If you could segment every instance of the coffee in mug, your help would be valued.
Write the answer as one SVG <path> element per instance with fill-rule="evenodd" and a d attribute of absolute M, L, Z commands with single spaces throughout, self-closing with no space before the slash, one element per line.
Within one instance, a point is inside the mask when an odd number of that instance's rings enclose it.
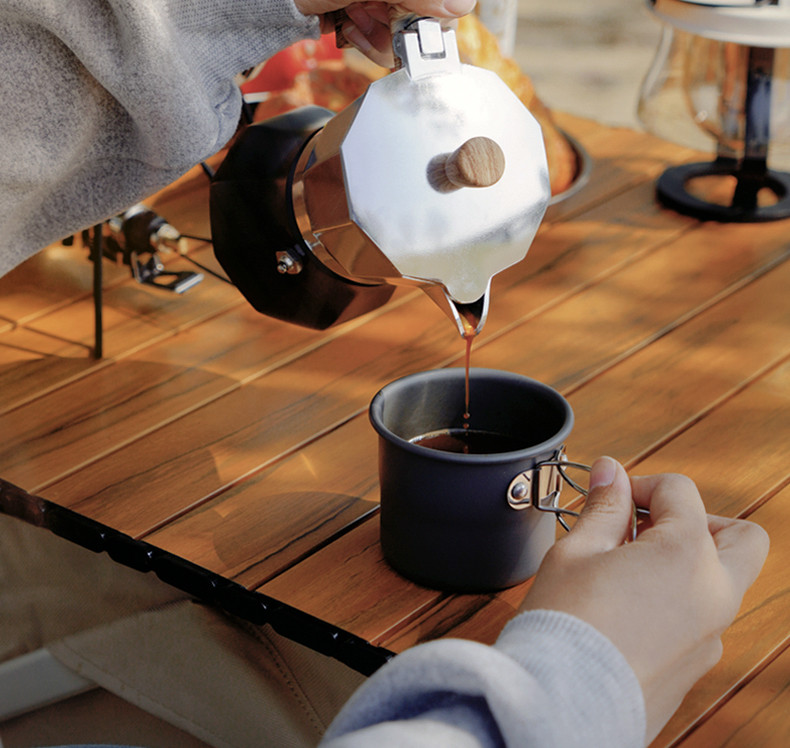
<path fill-rule="evenodd" d="M 444 429 L 421 435 L 410 440 L 413 443 L 423 447 L 443 451 L 467 454 L 485 454 L 516 451 L 526 446 L 522 439 L 509 435 L 465 427 L 467 428 Z"/>

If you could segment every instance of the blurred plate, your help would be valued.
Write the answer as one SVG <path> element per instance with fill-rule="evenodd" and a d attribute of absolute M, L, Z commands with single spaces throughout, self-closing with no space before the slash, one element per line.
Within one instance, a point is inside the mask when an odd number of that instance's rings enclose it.
<path fill-rule="evenodd" d="M 575 195 L 585 187 L 588 182 L 592 168 L 592 160 L 578 141 L 572 136 L 563 130 L 560 130 L 561 134 L 565 137 L 574 152 L 576 160 L 576 174 L 574 179 L 570 186 L 563 191 L 552 196 L 549 201 L 546 216 L 551 217 L 553 207 Z"/>

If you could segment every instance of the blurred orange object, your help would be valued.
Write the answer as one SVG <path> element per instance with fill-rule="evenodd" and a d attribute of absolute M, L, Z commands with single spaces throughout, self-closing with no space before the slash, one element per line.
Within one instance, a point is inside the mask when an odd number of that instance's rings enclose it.
<path fill-rule="evenodd" d="M 252 72 L 240 88 L 245 96 L 262 92 L 272 92 L 286 90 L 292 86 L 298 73 L 316 69 L 324 60 L 342 60 L 342 51 L 336 47 L 334 35 L 324 35 L 318 40 L 303 40 L 292 45 L 276 54 Z"/>
<path fill-rule="evenodd" d="M 295 72 L 290 87 L 284 90 L 275 91 L 258 99 L 253 117 L 253 121 L 260 121 L 301 106 L 316 105 L 338 112 L 364 93 L 371 82 L 387 73 L 385 69 L 371 65 L 359 70 L 350 66 L 342 59 L 323 59 L 312 69 Z"/>

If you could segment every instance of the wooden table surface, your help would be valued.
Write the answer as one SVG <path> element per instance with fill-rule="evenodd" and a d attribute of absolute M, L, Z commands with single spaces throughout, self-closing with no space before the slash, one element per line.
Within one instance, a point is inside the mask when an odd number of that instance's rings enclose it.
<path fill-rule="evenodd" d="M 496 595 L 450 595 L 415 586 L 388 568 L 378 546 L 376 440 L 365 409 L 380 386 L 409 372 L 463 363 L 463 344 L 452 325 L 421 291 L 400 289 L 386 307 L 337 329 L 317 333 L 258 316 L 231 286 L 211 276 L 182 296 L 134 283 L 127 268 L 105 263 L 105 358 L 94 361 L 91 266 L 84 248 L 55 248 L 43 252 L 0 281 L 0 477 L 46 499 L 297 608 L 393 652 L 432 638 L 455 634 L 490 643 L 528 590 L 529 582 Z M 567 448 L 571 459 L 588 463 L 604 452 L 621 460 L 634 474 L 679 471 L 696 480 L 710 512 L 751 518 L 771 533 L 772 549 L 765 567 L 724 639 L 724 658 L 694 689 L 654 745 L 790 745 L 790 573 L 790 416 L 790 221 L 747 225 L 702 223 L 660 208 L 654 200 L 654 179 L 668 164 L 688 162 L 697 154 L 638 133 L 562 116 L 561 123 L 581 144 L 593 162 L 589 182 L 579 193 L 553 207 L 525 261 L 495 278 L 489 319 L 473 350 L 473 365 L 516 371 L 555 386 L 570 400 L 577 420 Z M 155 200 L 157 209 L 184 232 L 207 236 L 206 178 L 197 170 Z M 216 268 L 210 247 L 193 240 L 189 255 Z M 168 267 L 193 269 L 184 258 L 173 257 Z"/>

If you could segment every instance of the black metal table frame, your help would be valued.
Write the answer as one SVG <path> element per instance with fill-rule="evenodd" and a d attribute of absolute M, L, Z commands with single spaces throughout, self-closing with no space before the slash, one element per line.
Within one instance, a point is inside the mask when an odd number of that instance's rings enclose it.
<path fill-rule="evenodd" d="M 0 512 L 49 531 L 96 553 L 106 552 L 113 561 L 143 573 L 153 572 L 161 581 L 239 618 L 256 625 L 269 625 L 279 634 L 324 655 L 334 658 L 361 674 L 369 676 L 393 657 L 394 653 L 340 628 L 268 596 L 248 589 L 200 566 L 148 543 L 134 538 L 55 503 L 29 493 L 23 489 L 0 478 Z"/>

